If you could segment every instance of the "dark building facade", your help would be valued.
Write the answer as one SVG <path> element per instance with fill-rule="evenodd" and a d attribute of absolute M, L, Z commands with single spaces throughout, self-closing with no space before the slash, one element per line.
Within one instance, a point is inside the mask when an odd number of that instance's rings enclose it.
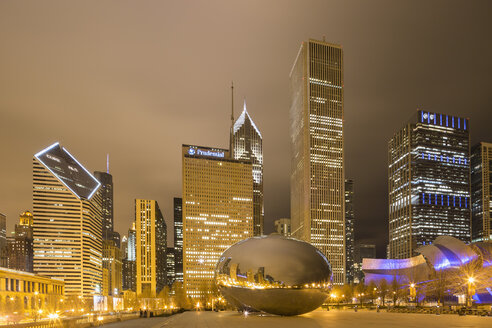
<path fill-rule="evenodd" d="M 346 211 L 345 222 L 346 231 L 345 233 L 346 237 L 345 241 L 346 251 L 346 283 L 353 283 L 354 281 L 354 227 L 355 220 L 354 207 L 354 181 L 350 179 L 345 179 L 345 213 Z"/>
<path fill-rule="evenodd" d="M 7 246 L 6 227 L 6 217 L 4 214 L 0 213 L 0 267 L 8 267 L 7 256 Z"/>
<path fill-rule="evenodd" d="M 102 200 L 102 234 L 103 240 L 114 240 L 114 237 L 118 237 L 115 241 L 119 248 L 120 243 L 119 233 L 115 236 L 114 232 L 113 197 L 113 180 L 112 176 L 109 172 L 105 172 L 95 171 L 94 175 L 99 182 L 101 183 L 100 192 Z"/>
<path fill-rule="evenodd" d="M 472 201 L 472 242 L 490 241 L 492 237 L 491 227 L 492 223 L 491 191 L 492 187 L 492 143 L 481 142 L 473 147 L 471 153 L 471 179 Z"/>
<path fill-rule="evenodd" d="M 167 284 L 168 286 L 172 286 L 175 280 L 175 257 L 174 248 L 170 247 L 168 247 L 166 253 L 166 264 Z"/>
<path fill-rule="evenodd" d="M 174 223 L 174 243 L 175 271 L 175 280 L 178 281 L 183 282 L 183 230 L 182 207 L 182 198 L 173 198 Z"/>
<path fill-rule="evenodd" d="M 353 272 L 354 272 L 353 282 L 357 284 L 364 281 L 364 274 L 362 270 L 363 259 L 376 259 L 376 245 L 372 244 L 357 243 L 354 248 L 354 268 Z"/>
<path fill-rule="evenodd" d="M 133 260 L 123 259 L 122 264 L 122 268 L 123 274 L 122 276 L 123 290 L 127 290 L 136 291 L 136 261 Z"/>
<path fill-rule="evenodd" d="M 7 256 L 8 254 L 8 267 L 11 269 L 28 272 L 33 272 L 33 217 L 32 213 L 26 211 L 20 214 L 19 223 L 15 225 L 15 235 L 9 238 Z"/>
<path fill-rule="evenodd" d="M 415 256 L 417 247 L 429 244 L 440 235 L 449 235 L 466 242 L 470 241 L 471 202 L 470 197 L 470 163 L 469 124 L 468 119 L 449 115 L 418 110 L 414 118 L 392 137 L 388 146 L 389 228 L 390 258 L 401 259 Z"/>

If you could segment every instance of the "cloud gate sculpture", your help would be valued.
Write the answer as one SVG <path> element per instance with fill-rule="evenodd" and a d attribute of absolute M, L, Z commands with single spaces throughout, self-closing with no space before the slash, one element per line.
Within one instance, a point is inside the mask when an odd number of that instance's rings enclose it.
<path fill-rule="evenodd" d="M 330 264 L 324 255 L 312 245 L 302 241 L 277 235 L 253 237 L 237 243 L 226 250 L 220 257 L 215 270 L 215 279 L 219 289 L 228 302 L 241 310 L 254 310 L 283 316 L 297 315 L 309 312 L 319 307 L 325 300 L 331 287 L 332 270 Z"/>

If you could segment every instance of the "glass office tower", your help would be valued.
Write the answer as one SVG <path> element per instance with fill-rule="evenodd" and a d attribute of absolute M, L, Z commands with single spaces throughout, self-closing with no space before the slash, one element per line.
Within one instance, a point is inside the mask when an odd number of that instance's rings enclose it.
<path fill-rule="evenodd" d="M 302 44 L 290 74 L 291 88 L 291 106 L 290 110 L 291 122 L 291 147 L 292 151 L 291 180 L 291 215 L 292 235 L 297 238 L 309 242 L 325 254 L 332 266 L 334 283 L 339 285 L 345 283 L 345 243 L 344 146 L 343 123 L 344 114 L 343 95 L 343 53 L 342 46 L 316 40 L 310 40 Z"/>
<path fill-rule="evenodd" d="M 390 258 L 403 259 L 416 255 L 415 250 L 420 246 L 429 244 L 440 235 L 449 235 L 466 242 L 470 241 L 471 202 L 470 197 L 470 168 L 469 123 L 467 119 L 449 115 L 418 110 L 416 116 L 389 140 L 388 153 L 389 225 Z"/>
<path fill-rule="evenodd" d="M 113 212 L 113 182 L 112 175 L 106 172 L 95 171 L 94 174 L 95 178 L 101 183 L 100 194 L 101 192 L 102 210 L 102 238 L 105 240 L 113 240 L 114 217 Z M 119 237 L 118 239 L 117 244 L 119 248 Z"/>
<path fill-rule="evenodd" d="M 183 282 L 183 230 L 182 207 L 182 198 L 174 198 L 173 201 L 174 223 L 174 256 L 175 270 L 174 268 L 175 276 L 175 280 L 178 281 Z"/>
<path fill-rule="evenodd" d="M 354 237 L 355 214 L 354 209 L 354 181 L 350 179 L 345 179 L 345 201 L 346 221 L 345 225 L 346 229 L 346 283 L 353 283 L 355 274 L 354 267 L 354 251 L 355 244 Z"/>

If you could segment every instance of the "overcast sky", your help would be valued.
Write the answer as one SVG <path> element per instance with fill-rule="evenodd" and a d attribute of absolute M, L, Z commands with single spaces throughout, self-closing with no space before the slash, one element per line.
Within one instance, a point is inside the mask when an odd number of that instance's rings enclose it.
<path fill-rule="evenodd" d="M 32 209 L 32 155 L 57 140 L 91 171 L 106 169 L 106 153 L 110 153 L 110 172 L 114 177 L 115 229 L 125 235 L 134 216 L 134 198 L 157 199 L 172 232 L 172 197 L 181 197 L 181 144 L 227 147 L 230 118 L 230 82 L 234 80 L 237 118 L 246 97 L 249 112 L 263 135 L 264 157 L 265 231 L 272 232 L 274 219 L 290 216 L 289 72 L 302 41 L 313 38 L 341 44 L 344 50 L 345 90 L 345 144 L 347 177 L 355 180 L 356 239 L 377 243 L 379 256 L 383 258 L 388 236 L 387 212 L 387 141 L 419 108 L 470 118 L 471 142 L 492 141 L 492 1 L 143 1 L 2 1 L 0 7 L 0 212 L 6 213 L 10 232 L 21 211 Z"/>

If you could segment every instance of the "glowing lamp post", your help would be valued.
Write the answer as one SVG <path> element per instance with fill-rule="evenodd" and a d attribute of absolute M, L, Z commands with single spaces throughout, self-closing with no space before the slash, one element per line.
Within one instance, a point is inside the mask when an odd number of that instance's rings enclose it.
<path fill-rule="evenodd" d="M 468 277 L 467 282 L 467 306 L 470 307 L 472 306 L 473 300 L 472 296 L 475 294 L 475 287 L 474 282 L 475 284 L 475 278 L 473 277 Z"/>
<path fill-rule="evenodd" d="M 413 283 L 411 283 L 409 287 L 410 291 L 410 301 L 416 301 L 416 291 L 415 284 Z"/>

